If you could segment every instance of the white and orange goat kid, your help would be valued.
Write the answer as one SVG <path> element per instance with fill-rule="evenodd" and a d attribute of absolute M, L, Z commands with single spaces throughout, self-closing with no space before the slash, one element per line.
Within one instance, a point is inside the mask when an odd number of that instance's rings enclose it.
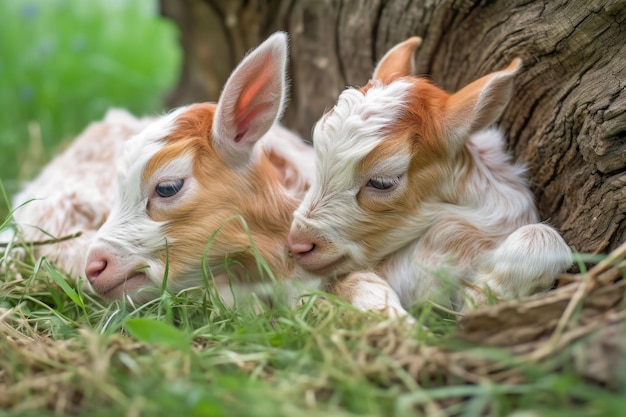
<path fill-rule="evenodd" d="M 123 148 L 105 161 L 110 166 L 99 172 L 100 164 L 86 174 L 70 173 L 88 200 L 91 186 L 96 196 L 92 205 L 103 204 L 95 215 L 78 207 L 56 207 L 62 217 L 74 212 L 94 218 L 88 225 L 77 223 L 59 230 L 50 219 L 55 213 L 45 213 L 38 217 L 16 213 L 18 222 L 32 223 L 58 234 L 88 229 L 84 240 L 75 245 L 69 240 L 71 260 L 61 253 L 59 265 L 77 273 L 83 271 L 95 292 L 108 299 L 126 297 L 139 302 L 154 298 L 167 275 L 167 286 L 175 291 L 203 284 L 204 265 L 220 280 L 225 277 L 227 262 L 232 276 L 243 281 L 258 282 L 264 273 L 259 267 L 259 257 L 265 260 L 278 280 L 290 277 L 295 263 L 289 256 L 287 237 L 293 213 L 309 187 L 314 171 L 313 148 L 277 123 L 286 100 L 287 35 L 279 31 L 246 56 L 230 76 L 217 103 L 194 104 L 177 109 L 153 121 L 124 143 Z M 30 187 L 27 194 L 36 197 L 45 190 Z M 72 172 L 73 166 L 56 164 L 56 170 Z M 89 143 L 73 144 L 84 150 L 89 148 Z M 118 159 L 116 172 L 111 168 L 113 159 Z M 81 174 L 94 179 L 93 184 L 84 180 Z M 102 149 L 95 141 L 91 147 Z"/>
<path fill-rule="evenodd" d="M 84 271 L 94 290 L 105 297 L 116 298 L 126 295 L 140 301 L 151 297 L 167 275 L 169 288 L 175 291 L 202 284 L 204 262 L 214 275 L 225 277 L 227 263 L 232 276 L 241 281 L 258 282 L 264 272 L 259 269 L 259 256 L 266 261 L 276 278 L 287 278 L 294 266 L 286 240 L 293 213 L 309 186 L 314 171 L 312 147 L 276 123 L 284 108 L 286 89 L 287 36 L 283 33 L 276 33 L 243 59 L 229 78 L 217 103 L 203 103 L 180 108 L 155 122 L 128 142 L 118 172 L 118 191 L 111 214 L 98 232 L 90 247 Z"/>
<path fill-rule="evenodd" d="M 378 64 L 369 83 L 361 89 L 349 88 L 341 94 L 336 105 L 316 125 L 313 136 L 316 158 L 316 178 L 295 214 L 289 237 L 294 256 L 305 271 L 330 278 L 332 291 L 361 309 L 381 309 L 392 315 L 406 314 L 405 308 L 427 299 L 464 309 L 485 303 L 487 295 L 478 289 L 488 287 L 494 296 L 505 298 L 520 297 L 550 288 L 557 274 L 567 269 L 572 263 L 571 251 L 557 231 L 545 224 L 539 223 L 532 195 L 523 178 L 524 168 L 512 163 L 503 149 L 503 136 L 498 130 L 487 128 L 498 119 L 512 94 L 514 76 L 522 64 L 517 58 L 504 70 L 492 73 L 470 84 L 454 94 L 448 94 L 424 79 L 413 76 L 413 53 L 422 40 L 413 37 L 391 49 Z M 470 287 L 450 294 L 446 283 L 458 284 L 463 280 L 470 282 Z"/>

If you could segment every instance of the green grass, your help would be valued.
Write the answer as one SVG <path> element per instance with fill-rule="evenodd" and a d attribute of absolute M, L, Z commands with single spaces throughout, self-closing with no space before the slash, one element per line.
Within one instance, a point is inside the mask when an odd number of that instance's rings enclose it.
<path fill-rule="evenodd" d="M 9 193 L 15 193 L 21 181 L 31 178 L 46 161 L 58 150 L 60 145 L 70 140 L 90 122 L 102 118 L 108 108 L 115 106 L 126 108 L 139 115 L 163 111 L 162 99 L 175 80 L 180 59 L 175 28 L 170 21 L 158 18 L 157 2 L 153 0 L 114 1 L 106 0 L 2 0 L 0 5 L 0 177 Z"/>
<path fill-rule="evenodd" d="M 246 303 L 231 309 L 220 304 L 211 288 L 193 289 L 180 294 L 165 293 L 152 303 L 136 307 L 120 301 L 108 305 L 72 284 L 59 285 L 58 272 L 44 261 L 31 259 L 27 252 L 23 260 L 2 257 L 2 265 L 8 267 L 0 276 L 0 405 L 8 415 L 148 416 L 244 416 L 248 417 L 303 416 L 384 416 L 435 415 L 433 410 L 440 410 L 442 416 L 505 416 L 517 411 L 519 416 L 619 416 L 626 405 L 623 387 L 611 391 L 585 380 L 572 367 L 576 346 L 557 355 L 549 363 L 516 365 L 504 351 L 457 345 L 449 336 L 455 329 L 454 318 L 425 307 L 415 313 L 423 326 L 410 326 L 370 313 L 357 312 L 339 300 L 313 294 L 295 308 L 281 306 L 252 308 Z M 487 378 L 473 385 L 450 373 L 449 354 L 461 349 L 468 355 L 482 355 L 509 364 L 526 378 L 517 384 L 494 384 Z"/>

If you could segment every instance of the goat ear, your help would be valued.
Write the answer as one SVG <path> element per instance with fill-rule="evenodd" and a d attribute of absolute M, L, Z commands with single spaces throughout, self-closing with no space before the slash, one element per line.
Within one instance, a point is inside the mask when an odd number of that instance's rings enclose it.
<path fill-rule="evenodd" d="M 395 46 L 384 55 L 377 65 L 372 75 L 372 79 L 378 79 L 389 82 L 401 77 L 413 74 L 415 70 L 414 55 L 415 51 L 422 41 L 421 37 L 411 37 Z"/>
<path fill-rule="evenodd" d="M 286 99 L 286 71 L 288 42 L 287 35 L 283 32 L 277 32 L 246 56 L 233 72 L 225 84 L 216 108 L 212 130 L 214 141 L 228 163 L 234 165 L 244 164 L 249 160 L 251 151 L 254 145 L 281 116 Z"/>
<path fill-rule="evenodd" d="M 445 124 L 449 132 L 463 140 L 469 135 L 486 128 L 499 118 L 512 95 L 514 75 L 521 69 L 522 62 L 520 58 L 515 58 L 508 67 L 503 70 L 492 73 L 473 82 L 448 98 L 445 109 Z"/>

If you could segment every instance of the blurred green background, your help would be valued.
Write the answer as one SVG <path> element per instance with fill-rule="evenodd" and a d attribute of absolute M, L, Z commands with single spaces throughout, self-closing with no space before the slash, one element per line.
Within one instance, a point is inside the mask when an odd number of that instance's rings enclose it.
<path fill-rule="evenodd" d="M 176 29 L 172 22 L 159 16 L 157 0 L 0 0 L 0 178 L 6 190 L 12 195 L 23 181 L 33 177 L 48 160 L 91 121 L 101 119 L 109 107 L 123 107 L 137 115 L 154 114 L 164 111 L 163 98 L 176 81 L 181 55 L 178 45 Z M 0 216 L 7 213 L 6 205 L 0 201 Z"/>

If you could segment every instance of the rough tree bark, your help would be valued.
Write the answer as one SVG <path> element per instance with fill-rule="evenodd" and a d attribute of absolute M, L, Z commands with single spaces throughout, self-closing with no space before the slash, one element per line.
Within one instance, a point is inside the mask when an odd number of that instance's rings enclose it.
<path fill-rule="evenodd" d="M 524 67 L 516 82 L 514 97 L 499 123 L 516 158 L 526 163 L 542 219 L 546 219 L 560 229 L 568 243 L 581 252 L 608 252 L 626 239 L 626 0 L 514 0 L 508 1 L 442 0 L 161 0 L 163 14 L 172 18 L 181 29 L 181 41 L 184 48 L 184 66 L 179 84 L 167 103 L 173 105 L 203 100 L 215 100 L 230 71 L 247 51 L 275 30 L 287 30 L 291 39 L 291 101 L 282 122 L 309 138 L 313 125 L 347 85 L 363 85 L 367 80 L 375 63 L 390 47 L 413 34 L 425 39 L 416 57 L 417 73 L 428 76 L 446 90 L 453 91 L 480 76 L 503 67 L 518 55 L 523 59 Z"/>

